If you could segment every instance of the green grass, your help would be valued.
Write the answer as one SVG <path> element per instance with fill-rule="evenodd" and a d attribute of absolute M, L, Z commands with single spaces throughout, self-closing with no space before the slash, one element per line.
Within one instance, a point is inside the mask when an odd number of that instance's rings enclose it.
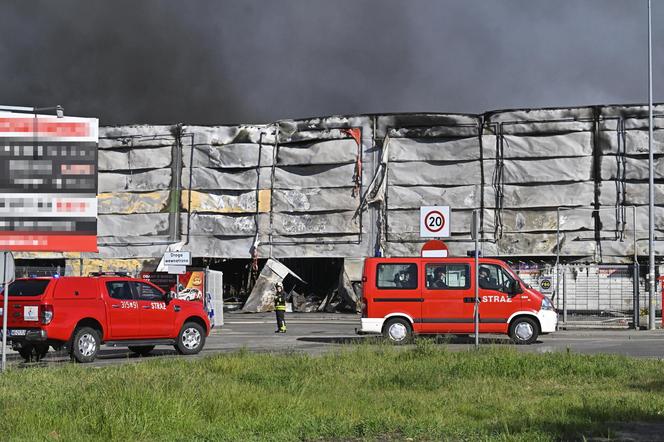
<path fill-rule="evenodd" d="M 340 439 L 367 440 L 555 440 L 607 434 L 607 423 L 664 420 L 664 362 L 611 356 L 586 356 L 571 354 L 523 354 L 506 348 L 487 348 L 481 351 L 451 352 L 424 339 L 411 349 L 399 350 L 385 346 L 363 346 L 315 357 L 298 354 L 271 355 L 242 352 L 199 359 L 152 359 L 145 362 L 100 368 L 70 364 L 47 368 L 14 369 L 0 377 L 0 440 L 336 440 Z"/>

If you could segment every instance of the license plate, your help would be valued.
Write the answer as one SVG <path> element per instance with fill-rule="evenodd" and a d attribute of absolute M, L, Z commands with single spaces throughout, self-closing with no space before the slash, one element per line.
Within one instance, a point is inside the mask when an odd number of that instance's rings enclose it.
<path fill-rule="evenodd" d="M 8 337 L 15 336 L 13 337 L 20 336 L 25 336 L 27 331 L 28 330 L 22 329 L 10 329 L 8 332 Z"/>

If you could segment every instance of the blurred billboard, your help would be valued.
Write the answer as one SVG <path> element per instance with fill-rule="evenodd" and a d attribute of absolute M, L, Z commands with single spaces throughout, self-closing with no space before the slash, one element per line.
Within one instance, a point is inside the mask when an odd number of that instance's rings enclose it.
<path fill-rule="evenodd" d="M 97 167 L 98 119 L 92 118 L 64 117 L 6 112 L 0 112 L 0 250 L 25 251 L 82 252 L 97 252 Z"/>

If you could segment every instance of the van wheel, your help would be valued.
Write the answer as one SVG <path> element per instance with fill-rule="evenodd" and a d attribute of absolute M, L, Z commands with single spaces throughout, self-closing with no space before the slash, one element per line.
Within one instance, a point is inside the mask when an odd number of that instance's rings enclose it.
<path fill-rule="evenodd" d="M 409 322 L 407 320 L 400 318 L 393 318 L 386 321 L 386 322 L 383 328 L 383 335 L 386 339 L 395 344 L 403 344 L 409 342 L 412 337 L 412 329 Z"/>
<path fill-rule="evenodd" d="M 202 326 L 194 322 L 186 322 L 183 326 L 178 336 L 175 348 L 178 353 L 184 355 L 191 355 L 199 353 L 203 348 L 205 341 L 205 332 Z"/>
<path fill-rule="evenodd" d="M 128 349 L 134 353 L 135 353 L 142 356 L 146 356 L 150 354 L 151 352 L 155 347 L 154 345 L 147 345 L 145 346 L 129 346 Z"/>
<path fill-rule="evenodd" d="M 90 327 L 82 327 L 75 330 L 72 340 L 71 347 L 71 356 L 74 361 L 81 363 L 88 363 L 94 361 L 99 351 L 101 343 L 98 331 Z"/>
<path fill-rule="evenodd" d="M 533 319 L 526 317 L 519 317 L 510 324 L 509 335 L 513 342 L 520 345 L 531 344 L 536 341 L 539 333 L 537 324 Z"/>

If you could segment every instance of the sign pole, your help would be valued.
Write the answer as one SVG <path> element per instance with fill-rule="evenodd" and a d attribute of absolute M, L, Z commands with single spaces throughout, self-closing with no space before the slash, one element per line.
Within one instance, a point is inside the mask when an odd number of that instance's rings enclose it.
<path fill-rule="evenodd" d="M 9 285 L 6 280 L 7 257 L 7 253 L 3 253 L 2 281 L 4 290 L 3 291 L 3 308 L 2 343 L 2 359 L 1 368 L 3 373 L 6 369 L 6 355 L 7 331 L 8 319 L 7 321 L 8 313 Z"/>
<path fill-rule="evenodd" d="M 478 274 L 479 268 L 479 261 L 478 230 L 478 211 L 473 209 L 472 229 L 472 233 L 474 240 L 474 288 L 475 301 L 474 312 L 474 324 L 475 344 L 475 348 L 479 348 L 479 278 Z"/>

